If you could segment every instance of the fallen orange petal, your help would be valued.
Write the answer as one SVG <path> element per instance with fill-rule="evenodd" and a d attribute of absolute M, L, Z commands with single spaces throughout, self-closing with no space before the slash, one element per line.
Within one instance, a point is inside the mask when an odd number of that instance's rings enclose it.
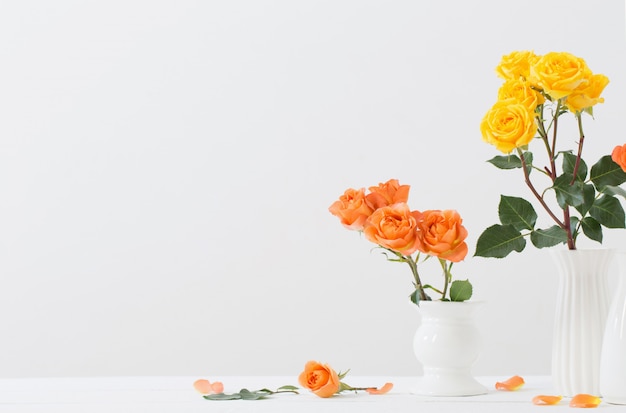
<path fill-rule="evenodd" d="M 197 379 L 193 384 L 194 389 L 200 393 L 201 394 L 211 394 L 213 393 L 211 385 L 209 381 L 205 379 Z"/>
<path fill-rule="evenodd" d="M 569 405 L 570 407 L 587 408 L 595 408 L 600 404 L 601 400 L 600 398 L 592 395 L 586 394 L 576 394 L 571 400 Z"/>
<path fill-rule="evenodd" d="M 515 375 L 502 382 L 496 382 L 495 387 L 497 390 L 514 391 L 520 388 L 525 384 L 524 379 L 520 376 Z"/>
<path fill-rule="evenodd" d="M 546 395 L 537 395 L 539 396 L 535 396 L 532 400 L 533 404 L 538 405 L 553 405 L 557 404 L 562 400 L 562 396 Z"/>
<path fill-rule="evenodd" d="M 383 385 L 380 389 L 374 388 L 367 388 L 366 390 L 369 394 L 374 395 L 381 395 L 386 393 L 390 391 L 393 387 L 393 383 L 388 382 Z"/>
<path fill-rule="evenodd" d="M 210 385 L 211 386 L 211 390 L 215 393 L 223 393 L 224 389 L 223 383 L 221 382 L 215 382 Z"/>

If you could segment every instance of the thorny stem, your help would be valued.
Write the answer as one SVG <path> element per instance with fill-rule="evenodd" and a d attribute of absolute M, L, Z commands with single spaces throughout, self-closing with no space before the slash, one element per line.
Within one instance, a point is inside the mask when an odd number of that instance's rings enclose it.
<path fill-rule="evenodd" d="M 530 179 L 528 171 L 526 165 L 525 159 L 522 151 L 518 147 L 518 154 L 520 157 L 522 163 L 522 167 L 524 174 L 526 184 L 539 202 L 544 208 L 549 215 L 561 228 L 566 229 L 564 223 L 559 220 L 554 214 L 546 203 L 541 195 L 537 191 Z"/>
<path fill-rule="evenodd" d="M 568 248 L 572 250 L 576 249 L 575 243 L 570 224 L 570 213 L 568 204 L 563 209 L 563 221 L 559 220 L 546 203 L 543 198 L 537 191 L 531 181 L 526 167 L 526 163 L 522 152 L 518 147 L 518 153 L 522 162 L 522 167 L 525 178 L 525 182 L 533 194 L 554 221 L 566 232 Z M 554 184 L 557 176 L 556 159 L 557 150 L 556 146 L 559 114 L 561 107 L 561 100 L 558 100 L 555 111 L 552 116 L 552 145 L 548 144 L 547 132 L 543 126 L 543 122 L 540 122 L 539 134 L 545 145 L 549 156 L 550 166 L 545 168 Z M 574 170 L 574 177 L 571 185 L 575 182 L 575 178 L 579 167 L 584 139 L 584 135 L 582 131 L 582 124 L 580 114 L 577 114 L 580 136 L 578 152 Z M 540 113 L 543 117 L 543 106 Z"/>

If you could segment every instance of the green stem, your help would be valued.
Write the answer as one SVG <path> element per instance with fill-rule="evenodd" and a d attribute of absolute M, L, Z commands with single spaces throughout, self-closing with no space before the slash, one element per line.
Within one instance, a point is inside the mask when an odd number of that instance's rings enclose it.
<path fill-rule="evenodd" d="M 441 258 L 438 258 L 439 261 L 444 273 L 444 286 L 442 294 L 442 299 L 445 299 L 447 294 L 448 286 L 451 281 L 452 276 L 449 268 L 447 264 L 447 261 Z"/>
<path fill-rule="evenodd" d="M 542 103 L 540 111 L 541 120 L 538 124 L 538 131 L 542 141 L 543 141 L 545 147 L 549 157 L 549 159 L 553 159 L 553 154 L 548 141 L 547 131 L 546 130 L 543 121 L 544 110 L 544 106 Z M 547 171 L 548 175 L 552 177 L 552 171 Z"/>
<path fill-rule="evenodd" d="M 405 260 L 409 265 L 413 274 L 415 282 L 415 286 L 418 291 L 420 296 L 420 300 L 428 300 L 428 297 L 425 292 L 420 278 L 417 266 L 417 262 L 419 258 L 419 252 L 414 261 L 410 256 L 404 256 L 396 252 L 397 255 Z"/>
<path fill-rule="evenodd" d="M 557 150 L 556 152 L 557 131 L 558 127 L 558 120 L 561 104 L 560 98 L 557 102 L 556 110 L 553 116 L 553 133 L 551 149 L 550 153 L 550 161 L 552 172 L 552 180 L 554 181 L 556 178 L 556 165 L 555 163 Z"/>
<path fill-rule="evenodd" d="M 574 185 L 579 168 L 582 156 L 583 145 L 585 137 L 583 130 L 581 113 L 577 112 L 575 116 L 577 120 L 580 138 L 579 139 L 578 150 L 575 164 L 573 172 L 573 177 L 570 185 Z"/>

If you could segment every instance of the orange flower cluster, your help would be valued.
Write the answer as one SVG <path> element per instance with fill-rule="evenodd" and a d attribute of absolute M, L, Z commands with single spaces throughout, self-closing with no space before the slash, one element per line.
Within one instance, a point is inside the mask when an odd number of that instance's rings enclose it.
<path fill-rule="evenodd" d="M 347 189 L 342 196 L 330 206 L 329 211 L 339 219 L 347 229 L 362 231 L 368 240 L 383 247 L 397 252 L 405 256 L 409 256 L 417 251 L 453 262 L 463 261 L 469 250 L 465 241 L 468 234 L 457 211 L 451 210 L 443 210 L 411 211 L 407 203 L 410 185 L 400 185 L 397 179 L 392 179 L 384 183 L 369 188 L 369 194 L 363 189 Z"/>

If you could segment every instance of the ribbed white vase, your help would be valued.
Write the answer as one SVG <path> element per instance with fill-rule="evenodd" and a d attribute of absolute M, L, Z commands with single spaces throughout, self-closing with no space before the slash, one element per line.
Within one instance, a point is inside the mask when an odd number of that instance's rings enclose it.
<path fill-rule="evenodd" d="M 582 393 L 599 395 L 599 377 L 602 342 L 610 300 L 608 289 L 608 273 L 615 251 L 608 249 L 598 249 L 596 250 L 566 250 L 552 251 L 552 255 L 558 269 L 559 279 L 556 301 L 552 355 L 552 374 L 553 384 L 557 393 L 567 397 Z"/>
<path fill-rule="evenodd" d="M 458 302 L 422 301 L 419 305 L 419 311 L 421 315 L 421 323 L 414 336 L 414 351 L 418 360 L 423 366 L 424 373 L 412 391 L 415 394 L 435 396 L 468 396 L 488 393 L 487 389 L 474 378 L 471 373 L 471 367 L 479 356 L 482 346 L 481 335 L 474 322 L 474 314 L 477 308 L 483 304 L 479 302 Z"/>
<path fill-rule="evenodd" d="M 615 404 L 626 404 L 626 252 L 617 253 L 618 263 L 618 283 L 612 298 L 607 320 L 602 349 L 600 369 L 600 393 L 605 402 Z"/>

